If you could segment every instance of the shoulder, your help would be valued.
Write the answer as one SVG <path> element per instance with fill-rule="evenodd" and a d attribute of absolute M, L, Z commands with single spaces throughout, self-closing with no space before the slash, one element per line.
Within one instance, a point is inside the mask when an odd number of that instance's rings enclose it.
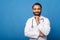
<path fill-rule="evenodd" d="M 27 22 L 29 22 L 34 18 L 32 17 L 31 17 L 27 19 Z"/>

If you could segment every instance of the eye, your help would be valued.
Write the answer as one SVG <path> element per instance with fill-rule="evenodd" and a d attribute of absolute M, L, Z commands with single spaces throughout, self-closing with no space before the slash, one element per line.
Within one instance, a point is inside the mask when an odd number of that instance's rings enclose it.
<path fill-rule="evenodd" d="M 40 8 L 37 9 L 40 10 Z"/>
<path fill-rule="evenodd" d="M 33 8 L 33 10 L 36 10 L 36 8 Z"/>
<path fill-rule="evenodd" d="M 33 8 L 33 10 L 40 10 L 40 8 Z"/>

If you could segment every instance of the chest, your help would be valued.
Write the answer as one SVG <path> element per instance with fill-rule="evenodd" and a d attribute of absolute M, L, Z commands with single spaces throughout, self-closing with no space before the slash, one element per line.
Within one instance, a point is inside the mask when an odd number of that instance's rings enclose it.
<path fill-rule="evenodd" d="M 32 28 L 37 28 L 38 25 L 37 24 L 35 19 L 32 19 L 30 22 Z M 42 24 L 43 26 L 44 22 L 44 19 L 40 19 L 39 21 L 41 25 Z"/>

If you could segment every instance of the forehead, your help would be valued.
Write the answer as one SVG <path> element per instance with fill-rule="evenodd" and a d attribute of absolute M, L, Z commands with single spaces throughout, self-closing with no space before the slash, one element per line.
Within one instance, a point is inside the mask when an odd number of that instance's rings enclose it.
<path fill-rule="evenodd" d="M 42 8 L 38 5 L 34 5 L 33 9 L 34 8 Z"/>

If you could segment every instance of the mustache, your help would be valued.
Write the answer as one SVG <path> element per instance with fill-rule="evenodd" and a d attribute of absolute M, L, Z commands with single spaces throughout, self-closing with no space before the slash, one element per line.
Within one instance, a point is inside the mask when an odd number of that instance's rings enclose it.
<path fill-rule="evenodd" d="M 39 12 L 32 12 L 35 13 L 41 13 Z"/>

